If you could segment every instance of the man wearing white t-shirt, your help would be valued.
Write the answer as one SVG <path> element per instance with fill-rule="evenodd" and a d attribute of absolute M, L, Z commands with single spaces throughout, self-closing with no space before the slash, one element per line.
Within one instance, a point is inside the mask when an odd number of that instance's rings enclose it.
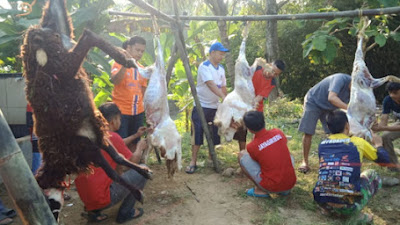
<path fill-rule="evenodd" d="M 229 50 L 224 47 L 221 43 L 218 42 L 211 45 L 209 52 L 209 59 L 201 64 L 198 69 L 197 82 L 196 89 L 201 106 L 204 112 L 207 123 L 213 122 L 220 99 L 224 99 L 227 95 L 225 71 L 223 67 L 220 63 L 224 58 L 225 55 Z M 190 164 L 186 169 L 186 173 L 191 174 L 195 172 L 197 168 L 196 164 L 197 160 L 197 154 L 200 147 L 203 143 L 203 129 L 201 125 L 201 121 L 195 106 L 192 112 L 192 158 Z M 220 144 L 220 138 L 218 135 L 218 128 L 212 124 L 212 131 L 213 141 L 215 145 Z"/>

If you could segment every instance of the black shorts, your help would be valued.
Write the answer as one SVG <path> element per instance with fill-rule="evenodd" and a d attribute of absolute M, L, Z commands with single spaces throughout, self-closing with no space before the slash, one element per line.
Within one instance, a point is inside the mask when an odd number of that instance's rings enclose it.
<path fill-rule="evenodd" d="M 141 113 L 137 115 L 121 115 L 121 125 L 118 131 L 116 132 L 123 138 L 125 138 L 136 133 L 141 126 L 143 126 L 144 120 L 144 113 Z M 140 137 L 131 142 L 134 144 L 136 144 L 140 141 Z"/>
<path fill-rule="evenodd" d="M 203 143 L 204 136 L 203 135 L 203 129 L 199 115 L 198 115 L 196 107 L 194 107 L 192 113 L 192 118 L 191 116 L 192 122 L 192 127 L 191 131 L 192 137 L 192 145 L 202 145 Z M 208 124 L 212 122 L 212 125 L 208 125 L 210 131 L 213 138 L 214 145 L 219 145 L 220 143 L 220 138 L 218 134 L 218 127 L 213 125 L 213 122 L 217 109 L 203 108 L 202 108 L 205 115 L 205 118 Z"/>

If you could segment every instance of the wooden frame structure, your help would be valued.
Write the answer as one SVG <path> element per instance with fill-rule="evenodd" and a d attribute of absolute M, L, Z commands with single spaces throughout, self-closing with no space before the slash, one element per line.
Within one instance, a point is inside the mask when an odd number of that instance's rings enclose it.
<path fill-rule="evenodd" d="M 396 14 L 400 13 L 400 7 L 389 7 L 387 8 L 370 9 L 362 10 L 363 9 L 344 11 L 331 12 L 317 13 L 312 13 L 290 14 L 268 15 L 264 15 L 226 16 L 179 16 L 180 20 L 186 20 L 209 21 L 257 21 L 280 20 L 302 20 L 325 19 L 330 19 L 347 17 L 370 16 L 388 14 Z M 134 13 L 114 11 L 108 11 L 110 15 L 115 15 L 131 17 L 150 18 L 151 14 Z M 169 15 L 170 19 L 175 19 L 178 17 L 174 15 Z M 155 11 L 159 12 L 158 10 Z"/>
<path fill-rule="evenodd" d="M 0 109 L 0 175 L 2 176 L 4 183 L 16 206 L 20 216 L 24 224 L 56 224 L 53 216 L 42 193 L 33 176 L 13 136 Z M 209 17 L 195 16 L 179 16 L 178 8 L 175 1 L 171 0 L 176 14 L 172 16 L 164 14 L 142 0 L 129 0 L 134 4 L 149 12 L 151 14 L 144 14 L 126 13 L 110 11 L 111 15 L 143 17 L 149 18 L 153 15 L 170 23 L 177 32 L 174 32 L 176 41 L 174 49 L 179 51 L 196 105 L 200 105 L 189 63 L 183 35 L 182 20 L 233 21 L 292 20 L 309 19 L 323 19 L 343 17 L 350 17 L 379 15 L 386 14 L 400 14 L 400 7 L 395 7 L 380 9 L 358 10 L 338 12 L 318 13 L 309 13 L 293 15 L 273 15 L 251 16 L 213 16 Z M 202 124 L 207 140 L 210 154 L 213 160 L 215 170 L 220 173 L 220 168 L 218 164 L 213 142 L 205 118 L 203 111 L 200 106 L 196 108 L 200 116 Z M 18 177 L 18 181 L 14 178 Z"/>
<path fill-rule="evenodd" d="M 196 106 L 200 106 L 199 100 L 188 60 L 188 56 L 185 45 L 181 20 L 187 21 L 188 20 L 215 21 L 257 21 L 280 20 L 332 19 L 335 18 L 379 15 L 386 14 L 400 14 L 400 7 L 391 7 L 385 8 L 361 10 L 363 9 L 337 12 L 312 13 L 277 15 L 227 16 L 180 16 L 178 10 L 175 0 L 170 0 L 174 7 L 175 15 L 168 15 L 158 10 L 142 0 L 129 0 L 134 4 L 150 13 L 151 14 L 129 13 L 123 12 L 109 11 L 109 15 L 116 15 L 134 17 L 149 18 L 155 16 L 170 23 L 172 28 L 179 32 L 174 32 L 175 36 L 175 45 L 172 49 L 178 49 L 182 61 L 184 66 L 185 70 Z M 213 161 L 214 168 L 217 172 L 221 172 L 219 167 L 210 131 L 201 107 L 195 107 L 200 117 L 203 129 L 207 140 L 209 151 Z M 171 66 L 174 65 L 173 61 L 176 61 L 177 57 L 174 50 L 166 71 L 172 71 Z M 167 74 L 168 79 L 170 75 Z"/>

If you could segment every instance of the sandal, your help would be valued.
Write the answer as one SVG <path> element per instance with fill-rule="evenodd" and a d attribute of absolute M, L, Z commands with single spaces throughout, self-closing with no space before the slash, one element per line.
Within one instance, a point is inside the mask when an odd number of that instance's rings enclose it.
<path fill-rule="evenodd" d="M 190 165 L 187 167 L 186 168 L 185 172 L 189 174 L 193 174 L 197 169 L 197 165 Z"/>
<path fill-rule="evenodd" d="M 108 215 L 106 214 L 101 213 L 101 211 L 99 210 L 92 210 L 94 211 L 83 212 L 82 211 L 81 216 L 85 217 L 88 221 L 89 222 L 100 222 L 105 220 L 108 219 Z"/>
<path fill-rule="evenodd" d="M 10 218 L 12 218 L 16 216 L 16 211 L 12 209 L 4 208 L 1 213 L 7 217 Z"/>
<path fill-rule="evenodd" d="M 253 197 L 268 198 L 271 196 L 268 193 L 264 194 L 256 194 L 255 192 L 255 188 L 251 188 L 251 189 L 246 190 L 246 192 L 245 192 L 247 196 Z"/>
<path fill-rule="evenodd" d="M 132 208 L 128 215 L 118 215 L 116 221 L 118 223 L 124 223 L 130 220 L 141 217 L 144 213 L 143 208 L 138 208 L 139 213 L 136 216 L 136 209 L 134 208 Z"/>
<path fill-rule="evenodd" d="M 302 165 L 298 168 L 298 172 L 300 172 L 306 174 L 311 170 L 309 166 L 302 164 L 304 165 Z"/>
<path fill-rule="evenodd" d="M 6 216 L 7 215 L 1 214 L 0 215 L 0 225 L 5 225 L 13 223 L 13 219 Z"/>

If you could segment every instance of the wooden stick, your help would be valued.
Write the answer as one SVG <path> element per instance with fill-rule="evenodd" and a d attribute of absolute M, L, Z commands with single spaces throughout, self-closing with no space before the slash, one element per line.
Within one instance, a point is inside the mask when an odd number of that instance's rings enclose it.
<path fill-rule="evenodd" d="M 175 43 L 179 50 L 181 59 L 183 63 L 188 80 L 194 100 L 196 105 L 196 109 L 199 115 L 201 122 L 207 141 L 210 155 L 213 161 L 214 168 L 217 173 L 221 171 L 220 167 L 218 163 L 213 141 L 212 136 L 205 118 L 205 116 L 199 100 L 197 94 L 196 86 L 195 86 L 188 59 L 188 54 L 186 50 L 185 45 L 183 33 L 183 29 L 180 22 L 178 10 L 175 0 L 171 0 L 176 14 L 177 20 L 171 25 L 176 27 L 178 31 L 174 32 L 175 36 Z"/>
<path fill-rule="evenodd" d="M 152 6 L 145 2 L 141 0 L 130 0 L 132 3 L 147 11 L 152 15 L 158 16 L 157 17 L 169 22 L 174 22 L 175 20 L 174 18 L 159 11 Z"/>
<path fill-rule="evenodd" d="M 400 7 L 389 7 L 387 8 L 366 9 L 364 10 L 360 9 L 354 10 L 333 12 L 315 13 L 288 14 L 272 15 L 256 15 L 234 16 L 179 16 L 180 20 L 188 20 L 211 21 L 257 21 L 280 20 L 302 20 L 325 19 L 331 19 L 345 17 L 349 17 L 370 16 L 388 14 L 400 14 Z M 149 18 L 152 16 L 149 14 L 131 13 L 127 12 L 109 11 L 109 15 L 118 15 L 123 16 L 138 17 Z M 154 9 L 156 13 L 160 13 L 164 16 L 159 17 L 166 20 L 172 22 L 177 16 L 164 14 Z M 140 0 L 130 0 L 131 2 L 135 2 Z"/>
<path fill-rule="evenodd" d="M 190 188 L 186 182 L 185 180 L 184 182 L 185 186 L 187 187 L 192 194 L 196 201 L 199 203 L 200 201 L 197 197 L 195 192 Z"/>
<path fill-rule="evenodd" d="M 10 197 L 11 197 L 21 219 L 23 224 L 34 224 L 53 225 L 57 224 L 44 196 L 33 175 L 4 117 L 0 109 L 0 174 L 6 187 Z"/>

